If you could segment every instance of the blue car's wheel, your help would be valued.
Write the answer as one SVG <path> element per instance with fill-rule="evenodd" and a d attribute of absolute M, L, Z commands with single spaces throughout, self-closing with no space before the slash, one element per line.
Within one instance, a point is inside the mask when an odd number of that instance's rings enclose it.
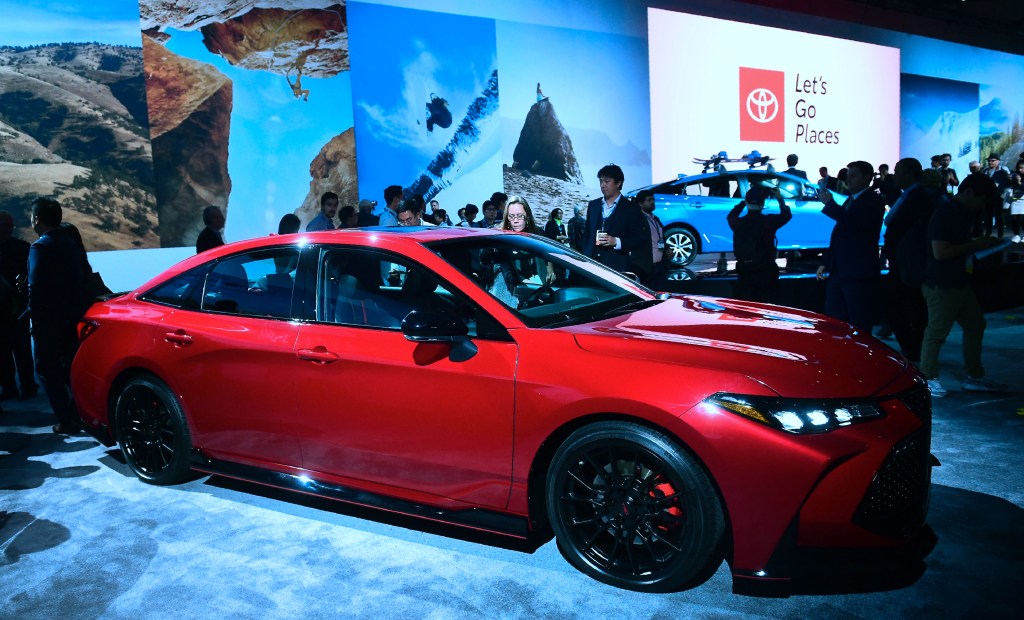
<path fill-rule="evenodd" d="M 671 228 L 666 232 L 665 241 L 665 251 L 673 266 L 681 267 L 692 263 L 699 251 L 698 241 L 694 232 L 686 228 Z"/>

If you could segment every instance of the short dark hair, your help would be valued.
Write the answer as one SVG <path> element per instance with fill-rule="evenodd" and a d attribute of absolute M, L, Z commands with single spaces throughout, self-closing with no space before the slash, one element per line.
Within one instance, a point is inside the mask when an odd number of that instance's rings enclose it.
<path fill-rule="evenodd" d="M 479 212 L 479 208 L 474 204 L 470 203 L 466 205 L 465 210 L 468 219 L 472 219 L 469 215 L 476 216 Z"/>
<path fill-rule="evenodd" d="M 353 215 L 357 213 L 356 207 L 351 205 L 345 205 L 339 210 L 338 215 L 339 220 L 342 222 L 349 218 Z"/>
<path fill-rule="evenodd" d="M 943 158 L 944 158 L 948 157 L 952 159 L 952 155 L 949 153 L 944 153 L 940 156 Z"/>
<path fill-rule="evenodd" d="M 323 193 L 320 199 L 320 206 L 323 207 L 327 201 L 331 199 L 338 200 L 338 195 L 333 192 L 330 191 Z"/>
<path fill-rule="evenodd" d="M 878 170 L 880 171 L 884 170 L 888 171 L 890 169 L 889 168 L 888 164 L 884 163 L 880 164 L 879 163 Z"/>
<path fill-rule="evenodd" d="M 411 212 L 415 214 L 419 213 L 418 207 L 412 199 L 408 199 L 399 204 L 399 205 L 396 209 L 396 213 Z"/>
<path fill-rule="evenodd" d="M 493 209 L 497 210 L 497 205 L 495 205 L 493 201 L 489 200 L 485 200 L 482 204 L 482 210 Z"/>
<path fill-rule="evenodd" d="M 903 170 L 912 178 L 916 180 L 920 180 L 923 173 L 923 168 L 921 162 L 915 158 L 909 157 L 897 161 L 894 170 Z"/>
<path fill-rule="evenodd" d="M 653 191 L 649 190 L 642 190 L 636 194 L 635 198 L 636 202 L 643 202 L 649 197 L 654 197 Z"/>
<path fill-rule="evenodd" d="M 393 200 L 397 197 L 403 194 L 403 188 L 398 185 L 392 185 L 385 188 L 384 193 L 384 199 L 386 204 L 390 205 Z"/>
<path fill-rule="evenodd" d="M 859 161 L 854 161 L 847 164 L 847 169 L 856 169 L 863 175 L 869 178 L 873 177 L 874 171 L 874 167 L 866 161 L 858 160 Z"/>
<path fill-rule="evenodd" d="M 61 224 L 62 218 L 62 209 L 60 203 L 53 199 L 44 197 L 38 197 L 33 200 L 32 216 L 38 218 L 41 223 L 48 227 L 55 228 Z"/>
<path fill-rule="evenodd" d="M 604 166 L 598 171 L 597 176 L 599 179 L 603 177 L 610 178 L 620 184 L 624 183 L 624 174 L 621 168 L 615 164 L 609 164 Z"/>
<path fill-rule="evenodd" d="M 798 156 L 795 154 L 789 154 L 786 159 L 787 163 L 787 165 L 791 167 L 796 165 L 798 162 Z"/>
<path fill-rule="evenodd" d="M 208 226 L 213 223 L 215 216 L 223 216 L 219 208 L 215 206 L 208 206 L 203 210 L 202 217 L 204 224 Z"/>
<path fill-rule="evenodd" d="M 501 192 L 494 192 L 491 196 L 490 200 L 496 204 L 506 204 L 509 198 L 505 193 Z"/>
<path fill-rule="evenodd" d="M 299 231 L 301 223 L 299 218 L 293 213 L 287 213 L 281 219 L 278 228 L 278 235 L 297 233 Z"/>

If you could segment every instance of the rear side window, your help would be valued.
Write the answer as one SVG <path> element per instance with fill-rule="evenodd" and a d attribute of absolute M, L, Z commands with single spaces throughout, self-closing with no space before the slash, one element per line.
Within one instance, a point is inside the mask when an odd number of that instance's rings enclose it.
<path fill-rule="evenodd" d="M 189 309 L 197 309 L 199 305 L 199 297 L 206 274 L 209 269 L 209 265 L 204 265 L 168 280 L 140 297 L 145 300 L 175 307 Z"/>
<path fill-rule="evenodd" d="M 294 289 L 295 273 L 299 252 L 297 248 L 290 247 L 265 250 L 232 256 L 217 262 L 207 277 L 201 305 L 201 310 L 250 316 L 287 319 L 292 317 L 291 308 Z"/>

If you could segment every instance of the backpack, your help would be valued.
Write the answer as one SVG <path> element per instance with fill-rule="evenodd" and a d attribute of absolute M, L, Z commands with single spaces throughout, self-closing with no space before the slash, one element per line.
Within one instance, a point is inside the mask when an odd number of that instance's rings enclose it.
<path fill-rule="evenodd" d="M 774 262 L 775 250 L 774 235 L 766 234 L 766 222 L 760 217 L 755 218 L 748 215 L 739 219 L 734 229 L 733 242 L 733 250 L 738 265 L 746 267 L 759 267 Z"/>

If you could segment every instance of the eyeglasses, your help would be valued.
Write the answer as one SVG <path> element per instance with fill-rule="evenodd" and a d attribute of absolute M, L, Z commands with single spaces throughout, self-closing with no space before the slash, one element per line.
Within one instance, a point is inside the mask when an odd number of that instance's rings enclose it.
<path fill-rule="evenodd" d="M 508 214 L 508 216 L 507 216 L 509 220 L 524 220 L 527 218 L 526 214 Z"/>

